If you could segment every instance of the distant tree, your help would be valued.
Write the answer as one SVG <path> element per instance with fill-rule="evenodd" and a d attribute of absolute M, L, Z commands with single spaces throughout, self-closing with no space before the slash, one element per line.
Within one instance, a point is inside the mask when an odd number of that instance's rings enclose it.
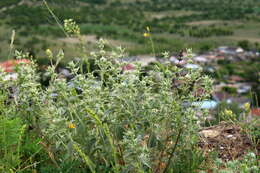
<path fill-rule="evenodd" d="M 203 43 L 205 44 L 201 44 L 200 49 L 201 52 L 210 51 L 208 50 L 212 49 L 213 45 L 209 43 Z"/>
<path fill-rule="evenodd" d="M 237 44 L 238 46 L 246 50 L 249 50 L 250 48 L 250 44 L 248 40 L 241 40 L 243 41 L 239 41 Z"/>
<path fill-rule="evenodd" d="M 98 4 L 102 4 L 106 3 L 106 0 L 82 0 L 80 1 L 84 1 L 88 3 Z"/>
<path fill-rule="evenodd" d="M 254 43 L 255 47 L 256 50 L 260 50 L 260 46 L 258 42 L 256 42 Z"/>
<path fill-rule="evenodd" d="M 232 94 L 236 94 L 237 93 L 237 89 L 232 87 L 231 87 L 226 86 L 222 88 L 222 90 L 228 93 Z"/>

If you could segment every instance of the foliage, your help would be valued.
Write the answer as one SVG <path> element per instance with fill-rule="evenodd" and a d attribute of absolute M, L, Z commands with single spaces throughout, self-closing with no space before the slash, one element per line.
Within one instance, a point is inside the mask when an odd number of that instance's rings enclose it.
<path fill-rule="evenodd" d="M 210 125 L 214 125 L 218 124 L 222 121 L 230 121 L 228 120 L 237 121 L 241 120 L 241 115 L 244 111 L 243 109 L 239 107 L 237 103 L 234 103 L 220 102 L 217 107 L 214 111 L 213 113 L 214 119 L 209 122 L 206 122 L 206 124 Z"/>
<path fill-rule="evenodd" d="M 174 67 L 170 69 L 166 66 L 162 68 L 155 67 L 148 75 L 142 76 L 141 65 L 135 64 L 135 71 L 122 71 L 122 67 L 126 64 L 118 60 L 123 56 L 123 48 L 118 48 L 108 53 L 105 48 L 106 43 L 101 39 L 97 45 L 98 51 L 92 52 L 87 56 L 83 53 L 81 62 L 69 62 L 68 67 L 74 77 L 70 82 L 56 74 L 56 69 L 64 54 L 62 50 L 55 54 L 49 49 L 45 51 L 52 65 L 48 67 L 47 74 L 50 78 L 49 87 L 41 87 L 36 64 L 22 65 L 16 68 L 18 79 L 1 82 L 3 95 L 10 94 L 4 89 L 11 85 L 17 91 L 14 98 L 7 99 L 9 104 L 3 103 L 4 109 L 14 108 L 13 118 L 19 117 L 27 126 L 26 133 L 33 133 L 40 141 L 36 144 L 43 147 L 46 155 L 39 158 L 34 156 L 36 164 L 33 169 L 45 172 L 72 170 L 80 172 L 170 172 L 175 171 L 182 172 L 181 167 L 188 171 L 194 172 L 199 169 L 204 161 L 203 155 L 196 150 L 198 138 L 197 134 L 199 119 L 195 116 L 196 110 L 191 106 L 184 103 L 206 99 L 211 91 L 212 82 L 208 77 L 201 74 L 202 70 L 196 70 Z M 79 31 L 72 20 L 66 23 L 65 30 L 71 35 L 75 35 L 80 39 Z M 97 66 L 92 71 L 89 67 L 83 74 L 82 62 L 90 63 L 90 59 Z M 206 91 L 200 96 L 194 94 L 201 86 Z M 18 59 L 29 55 L 17 51 L 15 55 Z M 173 78 L 182 82 L 176 87 L 172 84 Z M 54 165 L 47 169 L 45 168 L 49 161 Z M 7 74 L 3 73 L 0 77 L 2 81 Z M 192 159 L 188 158 L 191 154 Z"/>
<path fill-rule="evenodd" d="M 233 31 L 231 29 L 227 28 L 219 28 L 221 27 L 217 28 L 216 27 L 200 28 L 194 27 L 189 30 L 189 35 L 193 37 L 209 37 L 215 35 L 215 36 L 228 35 L 232 35 L 233 33 Z"/>
<path fill-rule="evenodd" d="M 258 106 L 258 98 L 260 98 L 259 86 L 260 82 L 259 80 L 260 62 L 256 59 L 251 59 L 247 60 L 248 59 L 234 62 L 231 63 L 230 61 L 226 60 L 222 60 L 218 61 L 218 65 L 219 67 L 217 73 L 218 74 L 214 74 L 215 78 L 217 78 L 219 80 L 224 80 L 222 79 L 226 76 L 236 75 L 241 77 L 245 79 L 246 81 L 247 82 L 252 83 L 251 96 L 254 105 Z M 225 88 L 225 90 L 229 91 L 232 93 L 234 93 L 236 91 L 232 88 Z"/>
<path fill-rule="evenodd" d="M 223 162 L 219 159 L 218 158 L 215 162 L 217 167 L 215 168 L 213 172 L 220 173 L 233 173 L 237 172 L 246 173 L 255 173 L 259 172 L 259 161 L 254 153 L 250 152 L 246 155 L 245 155 L 243 159 L 241 160 L 228 161 L 227 163 Z M 220 169 L 222 170 L 219 170 Z"/>
<path fill-rule="evenodd" d="M 12 120 L 5 119 L 1 119 L 0 128 L 2 129 L 0 133 L 0 144 L 1 148 L 0 152 L 2 157 L 0 161 L 0 171 L 9 170 L 20 165 L 21 163 L 20 155 L 20 151 L 21 139 L 24 132 L 23 132 L 25 127 L 23 126 L 22 125 L 20 119 L 17 118 Z"/>
<path fill-rule="evenodd" d="M 20 0 L 9 0 L 7 1 L 1 1 L 0 3 L 0 7 L 7 7 L 18 3 Z"/>
<path fill-rule="evenodd" d="M 129 43 L 126 47 L 130 54 L 147 54 L 153 51 L 147 48 L 143 49 L 145 41 L 142 35 L 146 26 L 150 26 L 155 36 L 154 39 L 160 47 L 159 50 L 166 51 L 175 51 L 183 47 L 191 47 L 195 50 L 207 50 L 216 46 L 225 44 L 234 45 L 237 41 L 237 37 L 241 31 L 241 26 L 244 27 L 243 32 L 251 29 L 247 28 L 247 24 L 241 25 L 231 20 L 238 20 L 240 24 L 245 21 L 254 23 L 254 28 L 258 28 L 259 15 L 258 11 L 259 2 L 256 0 L 238 0 L 234 1 L 216 0 L 190 0 L 186 1 L 178 0 L 131 1 L 115 0 L 47 0 L 48 4 L 55 14 L 60 22 L 72 16 L 81 26 L 82 30 L 82 34 L 94 34 L 97 38 L 102 37 Z M 8 25 L 8 28 L 16 29 L 22 35 L 21 40 L 25 40 L 31 35 L 39 36 L 44 38 L 48 37 L 48 43 L 53 47 L 53 42 L 58 37 L 64 37 L 64 33 L 60 32 L 58 27 L 54 27 L 56 21 L 51 18 L 46 8 L 40 1 L 34 0 L 21 1 L 15 0 L 1 0 L 0 8 L 10 3 L 10 8 L 3 8 L 4 11 L 0 12 L 2 26 Z M 189 23 L 195 21 L 207 21 L 211 22 L 217 21 L 216 24 L 208 25 L 194 25 Z M 215 44 L 212 44 L 211 37 L 215 38 L 223 35 L 225 41 L 221 40 Z M 43 52 L 39 52 L 37 47 L 33 47 L 34 52 L 41 56 Z M 2 51 L 0 56 L 5 58 L 8 53 L 6 51 Z M 18 48 L 24 48 L 23 43 L 17 43 Z M 208 46 L 204 44 L 204 41 L 211 42 Z M 224 37 L 235 34 L 232 38 Z M 44 42 L 40 47 L 46 47 Z M 230 44 L 230 38 L 234 42 Z M 199 40 L 192 38 L 194 37 L 199 38 Z M 240 35 L 244 37 L 244 33 Z"/>
<path fill-rule="evenodd" d="M 239 46 L 245 50 L 249 50 L 251 46 L 250 45 L 248 40 L 243 40 L 238 42 L 238 46 Z"/>

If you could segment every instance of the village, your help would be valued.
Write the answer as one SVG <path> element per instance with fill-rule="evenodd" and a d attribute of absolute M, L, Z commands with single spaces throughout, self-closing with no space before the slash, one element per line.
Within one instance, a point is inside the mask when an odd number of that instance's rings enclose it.
<path fill-rule="evenodd" d="M 258 101 L 255 105 L 252 104 L 254 97 L 252 93 L 252 86 L 257 87 L 258 92 L 260 88 L 259 81 L 251 81 L 238 75 L 232 75 L 218 76 L 219 65 L 222 61 L 222 63 L 227 63 L 231 64 L 235 62 L 250 61 L 260 61 L 260 52 L 253 50 L 246 51 L 240 47 L 221 46 L 213 50 L 199 54 L 191 54 L 192 63 L 186 62 L 185 58 L 180 58 L 179 53 L 174 53 L 168 58 L 155 57 L 145 56 L 141 56 L 129 57 L 122 59 L 125 61 L 130 63 L 137 62 L 141 63 L 144 66 L 146 66 L 153 62 L 159 62 L 165 64 L 169 63 L 173 65 L 178 65 L 184 68 L 196 69 L 200 68 L 207 74 L 211 76 L 214 80 L 212 96 L 210 100 L 206 100 L 199 103 L 193 103 L 198 106 L 202 109 L 206 109 L 212 112 L 216 111 L 220 103 L 224 103 L 232 105 L 236 105 L 238 108 L 242 108 L 246 103 L 250 103 L 251 107 L 249 118 L 256 117 L 260 117 L 260 109 Z M 184 57 L 188 55 L 184 52 L 182 56 Z M 258 74 L 258 78 L 260 81 L 260 74 Z"/>
<path fill-rule="evenodd" d="M 137 62 L 141 64 L 144 67 L 148 66 L 152 63 L 157 62 L 164 64 L 170 64 L 189 69 L 202 69 L 204 73 L 208 74 L 210 76 L 214 79 L 213 90 L 212 95 L 210 99 L 199 102 L 191 103 L 201 109 L 205 109 L 209 110 L 212 114 L 217 111 L 219 105 L 225 103 L 225 104 L 236 105 L 238 109 L 243 107 L 246 103 L 250 103 L 251 109 L 249 119 L 260 116 L 260 108 L 258 102 L 252 105 L 254 97 L 252 93 L 252 86 L 257 86 L 260 91 L 259 81 L 249 81 L 249 80 L 237 75 L 232 75 L 218 76 L 219 66 L 220 62 L 229 63 L 231 64 L 235 62 L 242 61 L 259 61 L 260 57 L 260 52 L 256 51 L 246 51 L 239 47 L 234 47 L 222 46 L 210 51 L 199 54 L 194 53 L 190 55 L 191 62 L 188 62 L 186 56 L 188 56 L 185 51 L 180 54 L 178 53 L 174 53 L 168 58 L 145 56 L 124 57 L 120 60 L 128 64 L 121 69 L 124 71 L 130 71 L 135 69 L 133 64 Z M 12 80 L 17 78 L 17 74 L 14 71 L 16 64 L 27 64 L 31 62 L 27 59 L 21 59 L 19 60 L 10 60 L 0 63 L 0 65 L 8 75 L 6 75 L 5 80 Z M 63 67 L 58 67 L 57 70 L 60 76 L 69 79 L 73 78 L 70 72 L 67 68 Z M 68 84 L 73 86 L 72 81 Z"/>

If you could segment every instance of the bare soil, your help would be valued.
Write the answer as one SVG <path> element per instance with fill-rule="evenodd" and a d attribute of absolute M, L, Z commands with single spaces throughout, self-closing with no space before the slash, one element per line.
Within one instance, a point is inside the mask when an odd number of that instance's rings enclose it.
<path fill-rule="evenodd" d="M 217 151 L 218 155 L 218 157 L 225 161 L 233 160 L 242 158 L 249 151 L 255 151 L 255 152 L 259 157 L 260 151 L 260 143 L 256 146 L 253 145 L 248 135 L 244 132 L 242 128 L 235 124 L 224 122 L 222 122 L 218 125 L 205 128 L 200 131 L 201 140 L 199 144 L 200 147 L 204 150 L 206 155 L 212 151 Z"/>

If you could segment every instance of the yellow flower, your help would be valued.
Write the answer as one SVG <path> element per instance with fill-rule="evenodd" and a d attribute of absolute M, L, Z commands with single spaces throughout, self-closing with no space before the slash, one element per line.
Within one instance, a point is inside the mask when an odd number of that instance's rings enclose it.
<path fill-rule="evenodd" d="M 69 123 L 68 128 L 73 129 L 76 127 L 75 124 L 71 123 Z"/>
<path fill-rule="evenodd" d="M 142 35 L 145 37 L 149 37 L 150 35 L 150 34 L 146 32 Z"/>
<path fill-rule="evenodd" d="M 147 25 L 146 29 L 149 33 L 150 31 L 150 27 L 148 26 Z"/>
<path fill-rule="evenodd" d="M 232 110 L 225 109 L 224 113 L 228 116 L 232 117 L 233 115 L 233 114 Z"/>
<path fill-rule="evenodd" d="M 247 113 L 248 112 L 250 111 L 250 103 L 248 102 L 244 104 L 244 107 Z"/>

